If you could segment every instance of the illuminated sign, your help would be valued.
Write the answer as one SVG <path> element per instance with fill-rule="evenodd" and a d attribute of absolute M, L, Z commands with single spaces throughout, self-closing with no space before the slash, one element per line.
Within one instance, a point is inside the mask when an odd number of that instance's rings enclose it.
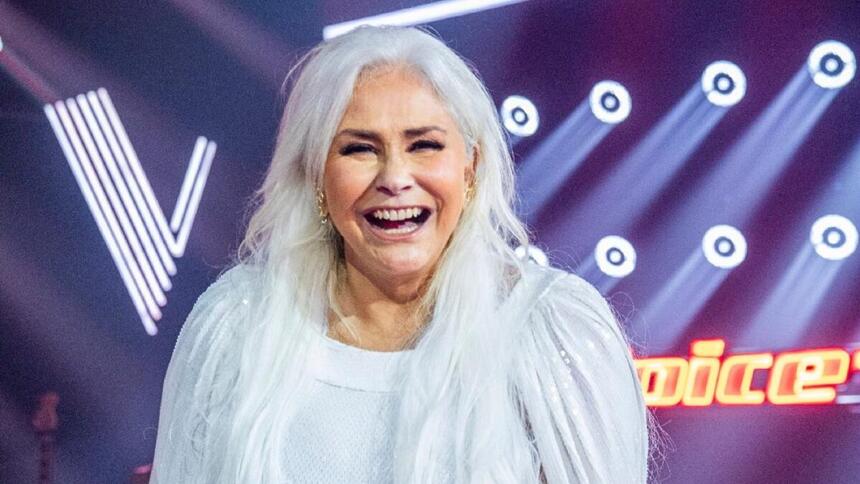
<path fill-rule="evenodd" d="M 652 407 L 681 406 L 707 406 L 716 402 L 725 405 L 759 405 L 766 401 L 776 405 L 797 404 L 828 404 L 837 399 L 836 386 L 847 382 L 850 372 L 860 372 L 860 350 L 855 351 L 852 356 L 848 351 L 837 348 L 824 348 L 782 352 L 777 354 L 765 352 L 724 356 L 725 342 L 720 339 L 692 341 L 690 348 L 690 357 L 659 357 L 636 359 L 635 365 L 643 390 L 646 404 Z M 762 388 L 754 388 L 753 378 L 760 376 L 766 382 Z"/>
<path fill-rule="evenodd" d="M 174 259 L 183 255 L 216 149 L 216 143 L 201 136 L 197 138 L 175 208 L 169 223 L 161 209 L 123 125 L 106 90 L 102 88 L 44 106 L 44 110 L 100 231 L 147 333 L 153 335 L 157 333 L 155 322 L 161 318 L 161 308 L 166 304 L 165 292 L 172 288 L 170 277 L 176 274 Z"/>

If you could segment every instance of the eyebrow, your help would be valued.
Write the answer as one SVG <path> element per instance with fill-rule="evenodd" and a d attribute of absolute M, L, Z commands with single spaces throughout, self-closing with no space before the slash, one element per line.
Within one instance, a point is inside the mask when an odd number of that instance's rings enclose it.
<path fill-rule="evenodd" d="M 377 133 L 373 131 L 347 128 L 340 131 L 336 136 L 337 137 L 344 135 L 351 135 L 359 138 L 377 141 L 381 141 L 381 136 Z M 431 131 L 439 131 L 447 135 L 447 131 L 439 126 L 432 125 L 415 128 L 408 128 L 403 131 L 403 135 L 407 138 L 413 138 L 421 136 Z"/>

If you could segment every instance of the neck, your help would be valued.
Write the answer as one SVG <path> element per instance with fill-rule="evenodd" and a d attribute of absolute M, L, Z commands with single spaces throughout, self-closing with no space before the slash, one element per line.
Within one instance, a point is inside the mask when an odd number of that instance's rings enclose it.
<path fill-rule="evenodd" d="M 379 351 L 388 351 L 402 349 L 412 339 L 422 323 L 421 318 L 416 314 L 423 291 L 426 277 L 393 278 L 382 274 L 370 274 L 346 260 L 345 274 L 337 289 L 336 295 L 338 303 L 343 314 L 342 320 L 331 311 L 329 318 L 329 336 L 351 345 Z M 346 328 L 347 324 L 355 330 L 355 336 Z"/>

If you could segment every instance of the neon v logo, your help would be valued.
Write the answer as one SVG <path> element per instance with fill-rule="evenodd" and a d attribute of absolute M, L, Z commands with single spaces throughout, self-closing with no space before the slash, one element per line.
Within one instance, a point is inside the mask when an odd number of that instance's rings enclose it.
<path fill-rule="evenodd" d="M 183 255 L 216 148 L 216 144 L 202 136 L 197 139 L 169 226 L 107 92 L 104 88 L 43 106 L 54 132 L 148 334 L 157 334 L 155 322 L 161 318 L 160 307 L 166 304 L 165 292 L 172 288 L 170 277 L 176 273 L 175 259 Z"/>

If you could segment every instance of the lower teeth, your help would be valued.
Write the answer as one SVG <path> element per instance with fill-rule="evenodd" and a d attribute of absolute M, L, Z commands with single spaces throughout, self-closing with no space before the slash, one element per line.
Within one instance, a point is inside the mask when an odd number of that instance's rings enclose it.
<path fill-rule="evenodd" d="M 392 229 L 383 229 L 386 233 L 393 234 L 400 234 L 412 232 L 418 228 L 418 225 L 412 222 L 409 222 L 404 224 L 400 227 Z"/>

